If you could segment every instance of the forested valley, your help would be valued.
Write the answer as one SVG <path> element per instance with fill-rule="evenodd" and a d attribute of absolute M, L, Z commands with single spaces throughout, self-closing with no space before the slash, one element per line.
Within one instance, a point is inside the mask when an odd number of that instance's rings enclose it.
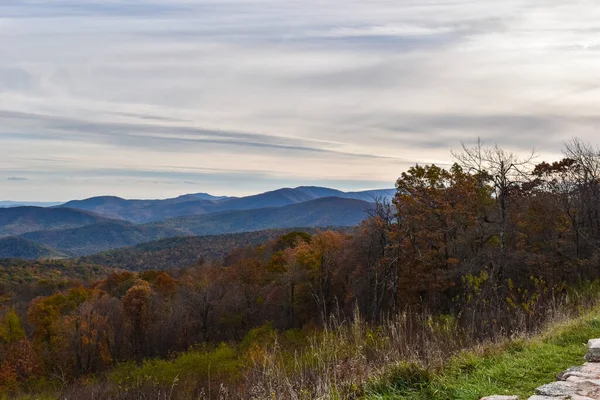
<path fill-rule="evenodd" d="M 520 157 L 495 146 L 465 146 L 454 155 L 456 163 L 446 169 L 435 165 L 416 165 L 399 176 L 393 201 L 378 199 L 366 220 L 350 230 L 289 230 L 258 245 L 232 246 L 224 257 L 199 261 L 187 267 L 130 271 L 92 263 L 99 259 L 40 261 L 0 260 L 0 392 L 7 398 L 173 399 L 218 398 L 276 399 L 361 398 L 376 390 L 377 383 L 393 373 L 411 385 L 441 366 L 449 353 L 516 335 L 536 332 L 559 315 L 579 315 L 599 303 L 600 285 L 600 150 L 575 139 L 565 144 L 563 159 L 544 161 L 532 156 Z"/>

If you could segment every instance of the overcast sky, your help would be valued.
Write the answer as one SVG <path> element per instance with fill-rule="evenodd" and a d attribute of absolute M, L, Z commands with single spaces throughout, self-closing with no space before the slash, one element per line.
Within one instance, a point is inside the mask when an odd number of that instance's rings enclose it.
<path fill-rule="evenodd" d="M 300 0 L 205 1 L 201 0 L 0 0 L 0 200 L 65 200 L 103 194 L 148 198 L 167 197 L 193 192 L 233 195 L 259 192 L 279 187 L 312 184 L 352 190 L 391 187 L 400 173 L 415 163 L 450 163 L 452 150 L 479 137 L 519 153 L 535 147 L 543 159 L 559 157 L 563 141 L 575 136 L 600 145 L 600 6 L 597 1 L 540 0 Z"/>

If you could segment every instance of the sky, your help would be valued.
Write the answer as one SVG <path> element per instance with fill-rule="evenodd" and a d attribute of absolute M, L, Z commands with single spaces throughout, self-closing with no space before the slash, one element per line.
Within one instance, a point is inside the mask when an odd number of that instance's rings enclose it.
<path fill-rule="evenodd" d="M 353 190 L 393 187 L 396 177 L 415 163 L 451 164 L 451 150 L 480 139 L 519 154 L 535 150 L 544 161 L 559 158 L 563 142 L 575 136 L 594 145 L 600 144 L 600 5 L 597 1 L 501 0 L 161 0 L 1 0 L 0 5 L 0 200 L 58 201 L 108 194 L 131 198 L 166 198 L 184 193 L 207 192 L 218 195 L 243 195 L 283 187 L 316 185 Z"/>

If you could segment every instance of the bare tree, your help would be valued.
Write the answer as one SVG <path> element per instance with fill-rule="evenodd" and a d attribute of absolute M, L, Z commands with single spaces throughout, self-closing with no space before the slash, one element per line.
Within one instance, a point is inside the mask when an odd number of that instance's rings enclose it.
<path fill-rule="evenodd" d="M 474 147 L 469 147 L 462 142 L 462 151 L 452 153 L 459 165 L 469 172 L 478 176 L 482 184 L 491 184 L 498 207 L 499 220 L 495 221 L 498 228 L 497 234 L 499 239 L 500 253 L 498 262 L 495 269 L 495 275 L 499 283 L 503 280 L 504 276 L 506 260 L 506 238 L 511 196 L 520 185 L 530 180 L 531 172 L 533 165 L 532 161 L 536 156 L 534 149 L 527 156 L 521 157 L 499 148 L 497 144 L 486 147 L 479 137 Z"/>
<path fill-rule="evenodd" d="M 577 221 L 581 227 L 576 226 L 577 234 L 581 236 L 587 244 L 596 250 L 600 250 L 600 148 L 594 147 L 589 144 L 582 142 L 579 138 L 575 138 L 565 143 L 564 153 L 565 157 L 573 161 L 573 165 L 571 179 L 575 190 L 571 191 L 570 198 L 574 209 L 570 211 L 575 214 Z"/>

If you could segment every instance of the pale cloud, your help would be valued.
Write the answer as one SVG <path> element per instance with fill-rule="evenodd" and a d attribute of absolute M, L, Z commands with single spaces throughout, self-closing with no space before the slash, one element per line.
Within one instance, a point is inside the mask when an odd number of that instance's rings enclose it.
<path fill-rule="evenodd" d="M 4 0 L 0 5 L 0 182 L 0 197 L 27 200 L 58 200 L 108 193 L 132 197 L 164 197 L 192 191 L 240 194 L 299 184 L 324 184 L 345 189 L 390 187 L 401 172 L 415 162 L 451 163 L 450 149 L 479 136 L 518 152 L 534 147 L 546 158 L 558 157 L 563 141 L 575 136 L 598 144 L 596 129 L 600 104 L 600 8 L 594 1 L 518 0 L 448 1 L 394 0 L 215 1 L 195 0 L 30 1 Z M 27 184 L 7 179 L 26 175 Z"/>

